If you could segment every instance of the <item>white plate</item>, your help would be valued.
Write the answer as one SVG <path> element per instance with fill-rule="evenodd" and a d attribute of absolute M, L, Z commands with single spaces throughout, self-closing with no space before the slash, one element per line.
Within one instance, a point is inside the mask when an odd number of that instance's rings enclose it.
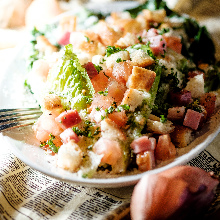
<path fill-rule="evenodd" d="M 78 177 L 74 174 L 58 168 L 51 161 L 51 156 L 46 155 L 44 151 L 39 146 L 39 144 L 34 137 L 31 127 L 30 126 L 3 132 L 0 136 L 1 140 L 5 142 L 6 146 L 9 146 L 15 155 L 25 163 L 34 169 L 54 178 L 71 183 L 94 187 L 121 187 L 135 184 L 145 173 L 133 175 L 123 176 L 112 178 L 86 179 Z M 11 64 L 5 72 L 1 79 L 0 84 L 1 93 L 0 94 L 0 108 L 34 107 L 36 104 L 33 100 L 32 104 L 24 95 L 23 84 L 26 72 L 26 68 L 24 56 L 26 47 L 22 46 L 17 49 L 17 52 L 11 62 Z M 187 147 L 182 149 L 178 149 L 178 155 L 175 160 L 166 162 L 156 169 L 146 172 L 149 173 L 157 173 L 177 165 L 185 164 L 196 156 L 210 144 L 220 131 L 220 114 L 216 114 L 216 117 L 200 131 L 200 136 L 191 144 Z"/>

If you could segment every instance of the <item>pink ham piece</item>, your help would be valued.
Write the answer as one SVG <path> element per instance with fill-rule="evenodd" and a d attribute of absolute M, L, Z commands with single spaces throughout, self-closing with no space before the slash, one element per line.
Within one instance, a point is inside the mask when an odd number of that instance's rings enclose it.
<path fill-rule="evenodd" d="M 106 163 L 111 165 L 115 165 L 117 162 L 122 156 L 122 152 L 119 144 L 117 141 L 111 140 L 102 137 L 94 144 L 93 149 L 93 151 L 98 155 L 103 155 L 101 162 Z"/>
<path fill-rule="evenodd" d="M 81 119 L 77 111 L 78 110 L 69 110 L 62 112 L 59 116 L 55 118 L 55 121 L 60 123 L 60 127 L 64 129 L 64 130 L 77 124 L 81 122 Z"/>
<path fill-rule="evenodd" d="M 156 35 L 158 36 L 151 37 L 147 39 L 150 41 L 150 47 L 154 55 L 156 56 L 160 54 L 160 55 L 164 55 L 165 52 L 167 48 L 167 44 L 163 37 L 160 35 Z"/>
<path fill-rule="evenodd" d="M 171 141 L 170 135 L 168 134 L 164 134 L 159 136 L 158 142 L 155 149 L 155 157 L 157 160 L 161 160 L 164 161 L 170 159 L 175 158 L 176 154 L 176 149 L 174 145 Z"/>
<path fill-rule="evenodd" d="M 203 117 L 203 114 L 198 112 L 191 109 L 188 109 L 185 116 L 183 123 L 183 125 L 191 128 L 194 130 L 197 130 L 201 121 Z"/>
<path fill-rule="evenodd" d="M 70 140 L 74 140 L 75 143 L 79 142 L 80 139 L 79 138 L 76 133 L 71 129 L 73 128 L 67 128 L 67 129 L 63 131 L 60 135 L 60 137 L 63 143 L 65 144 L 69 142 Z"/>
<path fill-rule="evenodd" d="M 167 47 L 171 48 L 171 49 L 180 54 L 181 54 L 182 48 L 181 38 L 176 36 L 165 36 L 163 35 L 164 38 L 167 44 Z"/>
<path fill-rule="evenodd" d="M 88 75 L 90 78 L 91 79 L 98 75 L 98 72 L 95 67 L 93 63 L 91 62 L 89 62 L 83 65 L 83 66 L 86 70 Z"/>
<path fill-rule="evenodd" d="M 132 141 L 131 145 L 130 145 L 133 150 L 135 154 L 140 153 L 146 151 L 154 151 L 154 150 L 156 146 L 156 139 L 152 137 L 143 136 L 139 138 L 138 138 L 133 141 Z"/>
<path fill-rule="evenodd" d="M 70 32 L 66 32 L 57 40 L 58 44 L 59 44 L 63 46 L 64 46 L 70 43 L 69 41 L 70 39 Z"/>
<path fill-rule="evenodd" d="M 173 107 L 168 109 L 168 112 L 167 119 L 171 121 L 182 121 L 184 120 L 185 112 L 185 107 L 183 106 L 181 107 Z"/>
<path fill-rule="evenodd" d="M 170 93 L 170 99 L 171 103 L 177 106 L 185 106 L 192 102 L 192 99 L 191 92 L 187 90 L 182 89 L 184 90 L 179 91 L 181 92 L 177 92 L 173 93 L 175 92 Z"/>

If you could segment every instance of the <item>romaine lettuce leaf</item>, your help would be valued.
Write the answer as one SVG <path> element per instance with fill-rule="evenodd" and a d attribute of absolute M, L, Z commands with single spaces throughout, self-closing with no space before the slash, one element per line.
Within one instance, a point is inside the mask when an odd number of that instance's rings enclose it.
<path fill-rule="evenodd" d="M 64 47 L 62 52 L 64 52 L 62 56 L 58 61 L 55 67 L 52 68 L 49 74 L 47 84 L 50 93 L 54 93 L 60 97 L 64 108 L 70 109 L 76 109 L 79 111 L 85 109 L 90 103 L 94 93 L 95 92 L 89 77 L 85 69 L 81 65 L 76 55 L 72 51 L 72 45 L 70 44 Z"/>

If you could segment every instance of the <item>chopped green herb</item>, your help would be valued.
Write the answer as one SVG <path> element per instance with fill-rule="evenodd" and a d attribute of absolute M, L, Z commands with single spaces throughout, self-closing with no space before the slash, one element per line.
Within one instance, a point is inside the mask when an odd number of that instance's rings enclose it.
<path fill-rule="evenodd" d="M 123 59 L 119 58 L 115 61 L 118 63 L 122 62 L 122 60 Z"/>
<path fill-rule="evenodd" d="M 163 28 L 160 30 L 158 30 L 158 34 L 162 35 L 169 32 L 171 30 L 168 28 Z"/>
<path fill-rule="evenodd" d="M 94 63 L 94 66 L 98 73 L 104 69 L 99 65 L 95 65 Z"/>
<path fill-rule="evenodd" d="M 95 109 L 97 110 L 95 111 L 100 111 L 100 107 L 97 106 Z"/>
<path fill-rule="evenodd" d="M 90 41 L 89 37 L 85 36 L 86 40 L 86 42 L 90 42 Z"/>
<path fill-rule="evenodd" d="M 164 115 L 160 115 L 160 122 L 163 123 L 167 122 L 167 117 L 166 119 Z"/>
<path fill-rule="evenodd" d="M 118 47 L 112 46 L 107 46 L 106 53 L 107 57 L 108 57 L 113 54 L 119 52 L 124 50 Z"/>
<path fill-rule="evenodd" d="M 126 111 L 129 111 L 130 110 L 130 106 L 127 104 L 122 105 L 118 106 L 118 110 L 120 111 L 122 109 Z"/>
<path fill-rule="evenodd" d="M 53 142 L 53 141 L 55 138 L 55 136 L 51 134 L 50 135 L 49 134 L 50 138 L 48 141 L 42 142 L 41 141 L 40 147 L 42 147 L 48 145 L 48 146 L 51 150 L 52 152 L 57 153 L 58 153 L 58 151 L 60 147 L 57 147 Z"/>
<path fill-rule="evenodd" d="M 108 95 L 108 90 L 107 89 L 105 91 L 101 91 L 97 92 L 101 95 L 106 96 Z"/>
<path fill-rule="evenodd" d="M 144 42 L 142 41 L 142 37 L 140 36 L 138 36 L 138 39 L 140 43 Z"/>
<path fill-rule="evenodd" d="M 96 124 L 90 121 L 86 120 L 84 123 L 84 125 L 83 129 L 79 129 L 78 127 L 73 127 L 72 130 L 79 136 L 84 136 L 89 138 L 93 138 L 99 134 L 101 132 L 99 127 L 95 129 L 94 127 L 95 125 Z"/>

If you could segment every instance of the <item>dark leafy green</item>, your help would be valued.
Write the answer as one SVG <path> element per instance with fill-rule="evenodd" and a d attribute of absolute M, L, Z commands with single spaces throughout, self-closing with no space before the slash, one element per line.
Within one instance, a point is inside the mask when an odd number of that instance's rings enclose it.
<path fill-rule="evenodd" d="M 210 35 L 207 30 L 205 26 L 200 26 L 194 19 L 190 18 L 185 18 L 185 21 L 183 26 L 186 33 L 188 37 L 188 42 L 190 42 L 189 46 L 185 46 L 188 44 L 184 41 L 182 42 L 184 45 L 182 52 L 186 57 L 190 58 L 197 64 L 200 62 L 212 64 L 213 63 L 215 63 L 215 47 Z"/>
<path fill-rule="evenodd" d="M 171 17 L 171 16 L 175 16 L 179 15 L 175 12 L 171 10 L 167 7 L 166 2 L 165 2 L 162 0 L 149 0 L 144 3 L 132 9 L 125 10 L 129 12 L 132 18 L 138 17 L 137 16 L 143 9 L 156 10 L 161 9 L 165 9 L 167 15 Z"/>

